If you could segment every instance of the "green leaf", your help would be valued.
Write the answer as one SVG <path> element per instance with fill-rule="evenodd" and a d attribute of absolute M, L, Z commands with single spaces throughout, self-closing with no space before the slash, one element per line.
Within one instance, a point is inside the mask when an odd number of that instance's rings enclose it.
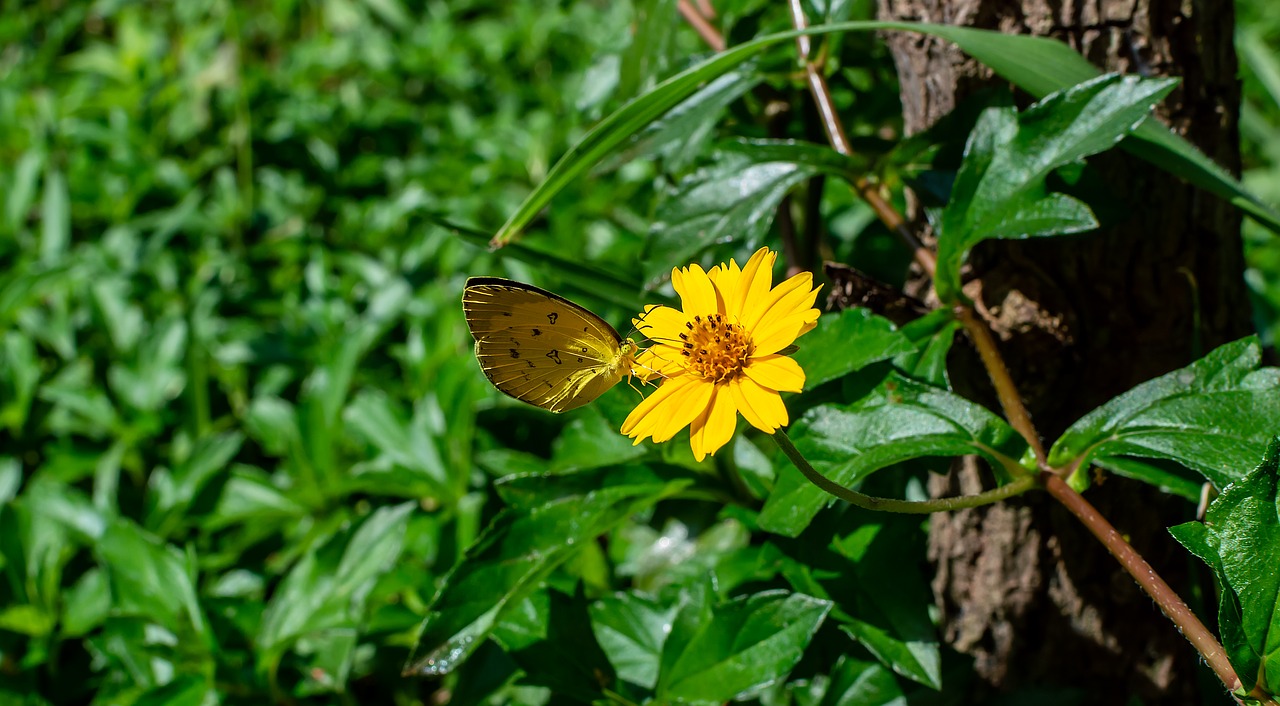
<path fill-rule="evenodd" d="M 835 315 L 820 316 L 815 328 L 797 341 L 799 349 L 793 356 L 805 371 L 805 387 L 811 389 L 879 361 L 915 350 L 910 340 L 887 319 L 877 316 L 868 309 L 852 308 Z"/>
<path fill-rule="evenodd" d="M 1240 478 L 1241 468 L 1248 468 L 1265 451 L 1271 431 L 1258 420 L 1280 419 L 1280 368 L 1258 368 L 1262 351 L 1256 338 L 1251 337 L 1219 347 L 1191 365 L 1141 384 L 1100 406 L 1073 424 L 1051 448 L 1048 461 L 1057 468 L 1075 462 L 1083 475 L 1090 463 L 1108 464 L 1113 457 L 1131 456 L 1172 460 L 1193 469 L 1220 488 Z M 1160 474 L 1147 474 L 1140 466 L 1128 466 L 1131 476 L 1158 485 L 1167 483 Z"/>
<path fill-rule="evenodd" d="M 366 600 L 376 580 L 393 567 L 403 548 L 406 529 L 416 503 L 407 502 L 398 505 L 384 506 L 371 513 L 352 529 L 335 535 L 319 547 L 307 552 L 289 572 L 266 606 L 256 640 L 259 650 L 260 668 L 272 669 L 284 651 L 306 636 L 327 631 L 357 630 L 363 625 Z"/>
<path fill-rule="evenodd" d="M 843 632 L 869 650 L 880 662 L 905 677 L 935 689 L 942 688 L 941 663 L 938 635 L 927 610 L 931 600 L 926 579 L 919 567 L 924 563 L 924 542 L 919 523 L 905 517 L 850 508 L 842 514 L 831 518 L 831 523 L 816 525 L 794 542 L 783 544 L 789 556 L 781 571 L 795 590 L 835 601 L 832 617 Z M 857 527 L 852 532 L 835 537 L 826 548 L 821 543 L 838 527 Z"/>
<path fill-rule="evenodd" d="M 65 175 L 59 169 L 51 167 L 46 171 L 41 212 L 41 224 L 40 257 L 43 264 L 52 265 L 61 260 L 70 243 L 70 199 Z"/>
<path fill-rule="evenodd" d="M 1098 225 L 1087 205 L 1069 196 L 1046 192 L 1045 179 L 1055 169 L 1110 148 L 1146 119 L 1154 105 L 1177 85 L 1173 79 L 1154 80 L 1133 76 L 1106 75 L 1050 95 L 1018 115 L 1012 108 L 996 107 L 983 112 L 971 135 L 952 192 L 951 199 L 942 216 L 938 236 L 938 267 L 935 283 L 940 299 L 950 302 L 960 296 L 960 267 L 969 250 L 984 239 L 1021 238 L 1079 232 Z"/>
<path fill-rule="evenodd" d="M 388 491 L 395 494 L 397 489 L 416 490 L 418 496 L 429 494 L 439 496 L 449 491 L 449 474 L 438 447 L 439 440 L 428 426 L 429 413 L 421 404 L 415 408 L 411 418 L 407 419 L 397 404 L 382 391 L 361 391 L 344 411 L 344 420 L 349 428 L 379 452 L 379 457 L 353 470 L 354 481 L 367 492 Z M 386 483 L 384 488 L 374 481 L 376 477 L 398 472 L 408 477 L 396 483 Z"/>
<path fill-rule="evenodd" d="M 478 647 L 504 613 L 536 589 L 552 570 L 578 551 L 580 545 L 591 540 L 627 519 L 632 513 L 649 506 L 681 486 L 677 484 L 646 484 L 603 487 L 582 496 L 570 496 L 524 511 L 507 510 L 499 514 L 449 575 L 432 603 L 413 655 L 404 670 L 405 675 L 443 675 L 455 670 Z"/>
<path fill-rule="evenodd" d="M 1273 437 L 1260 464 L 1227 487 L 1209 507 L 1204 524 L 1190 523 L 1171 528 L 1174 535 L 1188 550 L 1208 563 L 1219 582 L 1220 596 L 1219 619 L 1224 648 L 1242 683 L 1244 692 L 1251 691 L 1256 683 L 1266 693 L 1274 693 L 1280 678 L 1280 575 L 1275 569 L 1280 563 L 1280 437 Z"/>
<path fill-rule="evenodd" d="M 593 633 L 586 600 L 580 592 L 572 597 L 556 591 L 550 591 L 549 613 L 545 621 L 546 638 L 512 653 L 512 658 L 526 673 L 523 683 L 547 687 L 557 696 L 590 702 L 605 697 L 604 689 L 611 686 L 615 679 L 613 668 Z"/>
<path fill-rule="evenodd" d="M 818 471 L 836 483 L 850 488 L 877 470 L 912 458 L 980 454 L 998 469 L 1018 461 L 1027 450 L 1026 443 L 1008 424 L 985 408 L 945 391 L 903 377 L 894 373 L 866 397 L 848 406 L 823 405 L 807 412 L 790 432 L 796 446 Z M 832 498 L 810 483 L 793 467 L 785 466 L 758 519 L 762 529 L 795 537 Z"/>
<path fill-rule="evenodd" d="M 35 346 L 31 339 L 13 330 L 0 337 L 0 424 L 15 434 L 20 431 L 27 420 L 36 388 L 41 376 L 40 366 Z"/>
<path fill-rule="evenodd" d="M 662 647 L 676 611 L 675 606 L 666 606 L 643 594 L 628 591 L 607 596 L 594 602 L 589 609 L 592 626 L 596 638 L 616 672 L 618 678 L 651 690 L 657 684 Z"/>
<path fill-rule="evenodd" d="M 912 351 L 895 356 L 894 365 L 908 376 L 930 385 L 947 389 L 951 388 L 947 370 L 947 357 L 960 325 L 948 309 L 938 309 L 903 326 L 901 332 L 912 344 Z"/>
<path fill-rule="evenodd" d="M 888 523 L 882 519 L 870 518 L 852 533 L 834 540 L 831 546 L 853 563 L 853 576 L 857 586 L 859 614 L 847 618 L 840 616 L 841 630 L 864 645 L 884 664 L 906 677 L 935 689 L 942 689 L 939 640 L 928 610 L 931 598 L 925 579 L 917 567 L 902 567 L 902 558 L 918 530 L 912 523 L 898 522 Z M 884 581 L 885 576 L 894 576 L 894 581 Z M 922 548 L 914 552 L 923 555 Z"/>
<path fill-rule="evenodd" d="M 657 699 L 662 702 L 676 701 L 699 704 L 721 703 L 748 696 L 785 677 L 799 661 L 813 636 L 831 608 L 831 602 L 800 594 L 777 591 L 767 591 L 725 602 L 708 610 L 696 602 L 682 608 L 665 646 L 657 690 Z"/>
<path fill-rule="evenodd" d="M 666 170 L 679 173 L 690 163 L 704 154 L 704 144 L 714 136 L 721 117 L 728 105 L 755 87 L 764 76 L 749 66 L 730 71 L 710 82 L 646 128 L 637 138 L 637 145 L 619 155 L 619 159 L 628 161 L 648 155 L 655 155 L 664 158 Z"/>
<path fill-rule="evenodd" d="M 828 680 L 823 686 L 822 698 L 815 706 L 887 706 L 898 703 L 909 703 L 903 690 L 891 671 L 876 662 L 858 660 L 842 654 L 829 672 Z"/>
<path fill-rule="evenodd" d="M 29 216 L 29 211 L 36 192 L 39 174 L 45 160 L 45 153 L 36 149 L 27 149 L 18 160 L 13 170 L 13 179 L 6 197 L 6 224 L 11 232 L 17 232 Z"/>
<path fill-rule="evenodd" d="M 691 261 L 711 245 L 732 240 L 753 245 L 760 242 L 774 218 L 778 204 L 794 186 L 821 173 L 843 174 L 851 177 L 865 169 L 864 165 L 825 146 L 777 140 L 743 140 L 724 143 L 712 157 L 712 165 L 699 170 L 672 188 L 658 207 L 651 229 L 649 248 L 662 256 L 647 276 L 651 282 L 670 272 L 664 265 L 673 261 Z"/>
<path fill-rule="evenodd" d="M 704 85 L 770 48 L 805 34 L 823 34 L 836 32 L 898 30 L 932 35 L 956 43 L 962 50 L 1038 99 L 1097 77 L 1101 72 L 1068 46 L 1054 39 L 961 27 L 893 22 L 848 22 L 768 35 L 731 47 L 658 84 L 652 91 L 644 93 L 598 123 L 581 141 L 558 160 L 542 182 L 526 198 L 492 239 L 493 246 L 509 245 L 560 190 L 589 171 L 624 142 Z M 1154 121 L 1145 121 L 1121 147 L 1232 202 L 1272 230 L 1280 233 L 1280 215 L 1247 191 L 1242 184 L 1185 140 Z"/>
<path fill-rule="evenodd" d="M 553 449 L 550 470 L 556 473 L 585 470 L 608 466 L 620 465 L 644 456 L 648 451 L 644 447 L 635 445 L 613 427 L 597 409 L 591 407 L 576 414 L 553 443 Z"/>
<path fill-rule="evenodd" d="M 151 506 L 145 523 L 148 528 L 161 536 L 169 536 L 184 519 L 198 493 L 218 474 L 225 472 L 228 464 L 239 450 L 243 442 L 243 436 L 237 432 L 207 436 L 199 440 L 191 450 L 189 456 L 176 467 L 172 473 L 154 472 L 150 479 L 148 501 Z"/>
<path fill-rule="evenodd" d="M 146 617 L 178 635 L 208 641 L 210 637 L 207 624 L 197 596 L 193 577 L 194 571 L 190 557 L 124 518 L 112 519 L 95 548 L 99 561 L 109 580 L 115 613 Z"/>

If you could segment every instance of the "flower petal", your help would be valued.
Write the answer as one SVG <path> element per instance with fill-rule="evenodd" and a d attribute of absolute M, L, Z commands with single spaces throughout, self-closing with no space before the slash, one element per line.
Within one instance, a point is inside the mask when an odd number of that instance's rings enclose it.
<path fill-rule="evenodd" d="M 788 413 L 779 393 L 763 387 L 746 377 L 739 377 L 730 383 L 730 388 L 734 394 L 736 407 L 753 426 L 767 433 L 772 433 L 788 423 Z"/>
<path fill-rule="evenodd" d="M 731 299 L 727 304 L 727 311 L 732 317 L 735 313 L 739 322 L 748 325 L 748 321 L 757 321 L 760 311 L 756 311 L 767 301 L 772 281 L 772 270 L 777 255 L 766 248 L 762 248 L 754 253 L 742 269 L 735 291 L 725 294 Z"/>
<path fill-rule="evenodd" d="M 690 381 L 676 398 L 655 409 L 656 423 L 652 431 L 652 438 L 655 443 L 661 443 L 669 440 L 684 427 L 688 426 L 709 406 L 715 388 L 714 384 L 692 376 L 683 376 Z"/>
<path fill-rule="evenodd" d="M 685 331 L 685 326 L 690 317 L 671 307 L 654 305 L 648 305 L 642 315 L 632 320 L 636 330 L 650 340 L 675 345 L 679 344 L 679 334 Z"/>
<path fill-rule="evenodd" d="M 651 435 L 655 442 L 667 441 L 705 409 L 713 386 L 699 378 L 683 375 L 663 382 L 657 391 L 647 397 L 629 414 L 622 427 L 622 433 L 635 439 L 636 444 Z"/>
<path fill-rule="evenodd" d="M 715 285 L 699 265 L 693 264 L 684 270 L 675 267 L 672 272 L 672 284 L 682 301 L 682 309 L 687 316 L 712 314 L 719 312 L 719 302 Z"/>
<path fill-rule="evenodd" d="M 686 371 L 682 349 L 672 346 L 659 344 L 652 346 L 640 353 L 636 358 L 632 366 L 632 375 L 647 383 L 654 378 L 671 378 L 681 375 Z"/>
<path fill-rule="evenodd" d="M 778 429 L 767 420 L 759 413 L 743 388 L 745 384 L 751 384 L 754 390 L 761 390 L 759 386 L 742 377 L 731 380 L 727 385 L 727 390 L 733 397 L 736 409 L 751 425 L 767 433 L 772 433 Z"/>
<path fill-rule="evenodd" d="M 656 418 L 653 412 L 659 405 L 672 398 L 681 398 L 680 393 L 696 380 L 691 376 L 680 376 L 680 377 L 665 381 L 659 388 L 640 402 L 627 417 L 621 428 L 621 432 L 625 435 L 635 437 L 637 445 L 644 437 L 648 436 Z"/>
<path fill-rule="evenodd" d="M 800 392 L 803 388 L 805 377 L 805 373 L 799 364 L 791 358 L 779 355 L 753 357 L 744 369 L 746 376 L 762 386 L 772 390 L 790 392 Z"/>
<path fill-rule="evenodd" d="M 761 319 L 752 325 L 751 334 L 756 353 L 762 355 L 770 354 L 792 343 L 806 323 L 816 320 L 818 311 L 812 306 L 820 288 L 811 288 L 812 275 L 806 272 L 792 277 L 770 292 L 770 301 Z"/>
<path fill-rule="evenodd" d="M 733 395 L 725 385 L 713 386 L 714 392 L 706 409 L 691 423 L 691 447 L 696 460 L 701 461 L 708 455 L 712 455 L 732 438 L 736 425 L 737 414 Z"/>

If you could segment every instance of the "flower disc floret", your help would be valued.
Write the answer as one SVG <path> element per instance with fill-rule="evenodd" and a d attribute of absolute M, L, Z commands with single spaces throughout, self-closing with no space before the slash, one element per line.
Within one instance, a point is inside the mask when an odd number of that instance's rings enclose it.
<path fill-rule="evenodd" d="M 706 316 L 695 315 L 693 321 L 685 323 L 689 333 L 680 333 L 683 344 L 682 354 L 686 359 L 686 370 L 714 383 L 722 383 L 739 375 L 750 361 L 751 341 L 742 326 L 726 321 L 721 313 L 714 313 Z"/>

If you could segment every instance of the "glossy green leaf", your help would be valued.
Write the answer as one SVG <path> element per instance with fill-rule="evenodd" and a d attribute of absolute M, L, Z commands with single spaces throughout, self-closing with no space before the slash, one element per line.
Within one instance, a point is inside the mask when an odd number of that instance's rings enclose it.
<path fill-rule="evenodd" d="M 596 638 L 616 672 L 618 678 L 648 689 L 654 688 L 657 683 L 662 647 L 676 610 L 675 606 L 666 606 L 643 594 L 630 592 L 613 594 L 595 601 L 589 608 L 592 627 Z"/>
<path fill-rule="evenodd" d="M 547 687 L 558 697 L 590 702 L 605 697 L 605 688 L 611 688 L 615 679 L 613 668 L 593 634 L 586 598 L 580 593 L 570 596 L 551 590 L 548 614 L 543 622 L 546 633 L 545 638 L 512 653 L 512 658 L 526 673 L 522 683 Z"/>
<path fill-rule="evenodd" d="M 440 675 L 454 671 L 484 640 L 501 614 L 533 591 L 550 572 L 578 550 L 577 546 L 598 536 L 680 486 L 673 484 L 643 484 L 605 487 L 582 496 L 572 496 L 521 512 L 507 510 L 496 517 L 476 544 L 470 548 L 462 562 L 450 573 L 431 605 L 412 658 L 404 670 L 405 674 Z"/>
<path fill-rule="evenodd" d="M 622 464 L 643 457 L 648 451 L 642 446 L 637 446 L 608 422 L 600 412 L 589 407 L 576 415 L 554 442 L 549 470 L 558 473 L 591 469 Z"/>
<path fill-rule="evenodd" d="M 1219 627 L 1228 656 L 1247 693 L 1257 684 L 1264 693 L 1274 693 L 1280 673 L 1280 576 L 1275 569 L 1280 563 L 1280 438 L 1274 436 L 1261 463 L 1227 487 L 1209 507 L 1203 524 L 1193 522 L 1170 528 L 1176 539 L 1213 569 L 1219 584 Z"/>
<path fill-rule="evenodd" d="M 624 150 L 617 158 L 628 161 L 652 154 L 661 157 L 670 171 L 679 172 L 704 154 L 705 144 L 713 138 L 724 111 L 730 104 L 759 84 L 763 76 L 748 64 L 726 73 L 707 84 L 660 118 L 645 128 L 636 138 L 636 146 Z"/>
<path fill-rule="evenodd" d="M 988 410 L 951 393 L 893 374 L 868 396 L 848 406 L 823 405 L 811 410 L 788 431 L 798 449 L 819 472 L 835 483 L 851 488 L 875 471 L 912 458 L 979 454 L 998 467 L 1017 462 L 1027 450 L 1025 442 L 1008 424 Z M 760 527 L 787 536 L 797 536 L 833 498 L 804 479 L 796 469 L 785 466 L 759 518 Z"/>
<path fill-rule="evenodd" d="M 1280 368 L 1259 368 L 1261 349 L 1256 338 L 1248 338 L 1221 346 L 1189 366 L 1141 384 L 1097 408 L 1073 424 L 1050 449 L 1049 462 L 1057 468 L 1075 462 L 1082 474 L 1095 459 L 1105 462 L 1112 457 L 1128 456 L 1172 460 L 1191 468 L 1221 488 L 1234 481 L 1261 456 L 1273 432 L 1258 420 L 1280 419 Z M 1166 482 L 1161 476 L 1145 474 L 1140 467 L 1131 466 L 1132 476 L 1157 485 Z"/>
<path fill-rule="evenodd" d="M 681 613 L 693 610 L 699 619 L 682 620 L 678 616 L 665 647 L 657 690 L 658 700 L 697 704 L 719 703 L 748 696 L 782 678 L 799 662 L 809 642 L 831 608 L 831 602 L 784 591 L 766 591 L 719 604 L 707 611 L 695 606 L 682 608 Z"/>
<path fill-rule="evenodd" d="M 951 388 L 947 368 L 947 357 L 960 325 L 949 310 L 939 309 L 908 323 L 902 327 L 901 332 L 912 344 L 912 350 L 894 357 L 894 365 L 908 376 L 930 385 L 947 389 Z"/>
<path fill-rule="evenodd" d="M 1070 196 L 1046 192 L 1045 180 L 1053 170 L 1114 146 L 1147 118 L 1153 108 L 1177 83 L 1171 79 L 1145 79 L 1135 76 L 1106 75 L 1050 95 L 1018 115 L 1012 108 L 998 107 L 986 109 L 972 131 L 950 198 L 939 225 L 935 286 L 942 301 L 951 301 L 960 296 L 960 268 L 969 250 L 983 240 L 1032 237 L 1078 232 L 1096 227 L 1097 222 L 1086 205 Z"/>
<path fill-rule="evenodd" d="M 939 638 L 928 611 L 931 599 L 926 579 L 916 567 L 901 567 L 904 550 L 909 550 L 915 528 L 904 522 L 891 523 L 872 518 L 852 533 L 832 541 L 833 549 L 853 562 L 853 575 L 857 584 L 859 613 L 841 621 L 841 630 L 863 644 L 882 662 L 900 674 L 934 689 L 942 689 Z M 884 581 L 883 576 L 895 576 L 894 581 Z M 923 548 L 915 550 L 923 555 Z"/>
<path fill-rule="evenodd" d="M 928 34 L 956 43 L 961 49 L 1038 99 L 1097 77 L 1100 71 L 1062 42 L 1046 38 L 961 27 L 893 22 L 849 22 L 763 36 L 731 47 L 666 80 L 601 121 L 577 145 L 560 158 L 544 180 L 523 202 L 496 234 L 491 243 L 498 247 L 513 241 L 534 217 L 569 183 L 582 176 L 632 136 L 693 93 L 699 87 L 770 48 L 789 41 L 802 34 L 894 30 Z M 1212 192 L 1227 199 L 1276 232 L 1280 232 L 1280 215 L 1252 195 L 1233 177 L 1189 143 L 1153 121 L 1146 121 L 1123 146 L 1133 153 Z"/>
<path fill-rule="evenodd" d="M 793 356 L 805 371 L 805 387 L 811 389 L 876 362 L 915 350 L 909 339 L 887 319 L 877 316 L 866 308 L 845 309 L 838 314 L 819 317 L 816 327 L 797 341 L 799 349 Z"/>
<path fill-rule="evenodd" d="M 650 249 L 664 255 L 648 275 L 651 282 L 669 273 L 665 268 L 670 262 L 692 261 L 712 244 L 734 240 L 753 245 L 760 242 L 776 214 L 777 205 L 794 186 L 821 173 L 843 174 L 851 178 L 864 169 L 864 165 L 827 147 L 804 143 L 766 140 L 745 140 L 724 144 L 712 157 L 712 164 L 697 171 L 671 188 L 657 209 L 651 229 Z"/>
<path fill-rule="evenodd" d="M 906 695 L 891 671 L 876 662 L 859 660 L 843 654 L 835 663 L 822 686 L 821 698 L 814 706 L 887 706 L 891 704 L 907 702 Z"/>

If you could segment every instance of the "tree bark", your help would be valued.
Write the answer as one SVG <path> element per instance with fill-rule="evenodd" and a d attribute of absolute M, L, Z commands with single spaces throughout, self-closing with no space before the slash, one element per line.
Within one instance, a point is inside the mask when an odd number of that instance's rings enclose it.
<path fill-rule="evenodd" d="M 1252 330 L 1245 287 L 1239 213 L 1232 206 L 1118 151 L 1089 162 L 1124 207 L 1099 211 L 1102 229 L 1079 237 L 985 243 L 970 257 L 966 290 L 994 330 L 1040 431 L 1048 442 L 1088 410 L 1141 382 L 1184 365 L 1215 346 L 1248 334 Z M 1125 704 L 1135 695 L 1148 705 L 1198 702 L 1195 652 L 1096 541 L 1047 497 L 934 517 L 929 548 L 937 567 L 934 589 L 948 643 L 972 657 L 984 690 L 1003 691 L 1028 686 L 1068 685 L 1089 691 L 1093 704 Z M 880 17 L 997 29 L 1010 33 L 1048 35 L 1066 42 L 1106 71 L 1182 77 L 1182 83 L 1158 110 L 1158 116 L 1232 172 L 1239 169 L 1237 115 L 1239 102 L 1231 3 L 1214 0 L 881 0 Z M 992 73 L 944 41 L 898 32 L 886 37 L 898 68 L 906 132 L 924 130 L 974 92 L 995 82 Z M 1195 514 L 1189 504 L 1123 478 L 1106 478 L 1086 495 L 1185 597 L 1189 562 L 1164 529 Z M 978 491 L 984 471 L 967 462 L 932 483 L 936 495 Z M 986 380 L 980 367 L 956 350 L 957 380 Z M 962 392 L 994 405 L 994 396 L 980 385 Z"/>

